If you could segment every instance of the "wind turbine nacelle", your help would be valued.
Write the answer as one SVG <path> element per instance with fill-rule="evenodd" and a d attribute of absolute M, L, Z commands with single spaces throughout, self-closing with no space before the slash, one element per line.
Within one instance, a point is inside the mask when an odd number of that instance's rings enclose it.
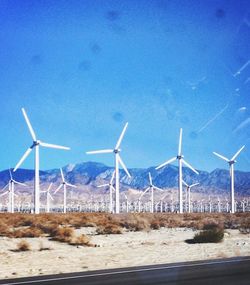
<path fill-rule="evenodd" d="M 120 149 L 114 149 L 114 152 L 115 154 L 120 152 L 122 150 Z"/>
<path fill-rule="evenodd" d="M 184 155 L 177 155 L 177 159 L 181 159 L 184 158 Z"/>
<path fill-rule="evenodd" d="M 40 144 L 41 141 L 39 140 L 35 141 L 33 141 L 33 143 L 31 147 L 32 148 Z"/>

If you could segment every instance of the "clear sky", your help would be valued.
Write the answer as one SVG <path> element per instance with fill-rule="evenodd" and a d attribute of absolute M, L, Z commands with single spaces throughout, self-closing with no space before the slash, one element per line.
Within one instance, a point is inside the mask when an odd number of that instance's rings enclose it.
<path fill-rule="evenodd" d="M 239 158 L 235 169 L 250 171 L 250 61 L 250 6 L 248 0 L 201 1 L 193 0 L 164 1 L 136 0 L 82 0 L 76 1 L 0 0 L 0 97 L 1 101 L 0 122 L 1 137 L 0 152 L 0 170 L 14 167 L 32 141 L 20 109 L 24 106 L 38 137 L 46 142 L 71 146 L 71 151 L 48 149 L 41 150 L 41 169 L 56 168 L 67 164 L 93 160 L 113 165 L 113 156 L 107 155 L 86 156 L 85 151 L 113 147 L 124 125 L 128 121 L 129 125 L 122 144 L 122 157 L 128 167 L 146 167 L 159 164 L 177 154 L 177 144 L 180 126 L 183 128 L 183 155 L 196 168 L 210 171 L 218 167 L 225 168 L 225 163 L 213 155 L 211 151 L 216 151 L 230 158 L 244 143 L 246 147 Z M 22 168 L 33 168 L 33 154 L 23 163 Z"/>

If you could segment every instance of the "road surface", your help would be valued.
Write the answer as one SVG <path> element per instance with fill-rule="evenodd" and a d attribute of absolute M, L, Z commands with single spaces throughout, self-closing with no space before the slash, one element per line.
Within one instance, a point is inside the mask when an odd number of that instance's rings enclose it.
<path fill-rule="evenodd" d="M 145 285 L 167 284 L 190 285 L 230 285 L 234 284 L 241 285 L 250 285 L 250 256 L 248 257 L 239 257 L 235 258 L 201 261 L 177 263 L 125 268 L 119 269 L 93 271 L 54 275 L 12 279 L 0 280 L 1 285 L 27 285 L 31 284 L 38 285 L 94 285 L 100 284 L 105 285 Z"/>

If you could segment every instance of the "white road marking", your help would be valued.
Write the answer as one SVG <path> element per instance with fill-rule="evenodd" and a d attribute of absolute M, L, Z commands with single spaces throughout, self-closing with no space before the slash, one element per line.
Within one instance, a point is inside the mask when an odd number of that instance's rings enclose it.
<path fill-rule="evenodd" d="M 58 281 L 62 280 L 66 280 L 82 278 L 94 277 L 103 276 L 116 275 L 121 274 L 132 273 L 150 271 L 158 270 L 171 269 L 190 267 L 219 264 L 232 263 L 242 262 L 246 261 L 250 261 L 250 257 L 246 259 L 240 260 L 239 259 L 235 260 L 215 261 L 200 263 L 192 264 L 174 265 L 170 266 L 166 266 L 151 268 L 135 269 L 120 271 L 108 272 L 92 274 L 80 275 L 66 277 L 62 277 L 45 279 L 34 280 L 10 283 L 5 283 L 1 285 L 11 285 L 30 284 L 42 282 Z"/>

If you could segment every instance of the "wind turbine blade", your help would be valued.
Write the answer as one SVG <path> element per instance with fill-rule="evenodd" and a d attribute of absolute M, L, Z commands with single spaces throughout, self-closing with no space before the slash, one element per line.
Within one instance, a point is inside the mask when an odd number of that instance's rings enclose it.
<path fill-rule="evenodd" d="M 199 183 L 195 183 L 191 185 L 190 184 L 190 188 L 191 188 L 195 186 L 199 185 Z"/>
<path fill-rule="evenodd" d="M 104 187 L 106 187 L 110 185 L 108 184 L 103 184 L 101 185 L 96 186 L 99 188 Z"/>
<path fill-rule="evenodd" d="M 15 172 L 21 165 L 23 162 L 25 160 L 32 150 L 32 148 L 28 148 L 27 150 L 22 157 L 15 167 L 13 171 Z"/>
<path fill-rule="evenodd" d="M 181 150 L 182 146 L 182 127 L 180 130 L 179 140 L 178 151 L 178 156 L 182 155 L 181 154 L 181 152 L 182 148 Z"/>
<path fill-rule="evenodd" d="M 9 183 L 5 185 L 3 189 L 0 190 L 3 191 L 4 191 L 9 185 Z"/>
<path fill-rule="evenodd" d="M 197 174 L 199 174 L 198 171 L 197 171 L 188 163 L 183 159 L 182 158 L 182 162 L 189 168 L 194 172 Z"/>
<path fill-rule="evenodd" d="M 124 193 L 123 193 L 125 197 L 126 200 L 128 200 L 127 195 Z"/>
<path fill-rule="evenodd" d="M 148 173 L 150 185 L 152 185 L 152 177 L 150 172 Z"/>
<path fill-rule="evenodd" d="M 160 200 L 163 201 L 168 195 L 168 193 L 164 195 Z"/>
<path fill-rule="evenodd" d="M 228 161 L 230 160 L 225 157 L 221 155 L 216 152 L 213 152 L 213 154 L 222 159 L 228 162 L 230 162 Z"/>
<path fill-rule="evenodd" d="M 25 119 L 26 123 L 28 127 L 33 140 L 34 141 L 38 140 L 36 138 L 36 137 L 35 133 L 30 122 L 28 117 L 24 108 L 22 108 L 22 112 Z"/>
<path fill-rule="evenodd" d="M 15 180 L 12 180 L 14 183 L 22 186 L 28 186 L 24 183 L 22 183 Z"/>
<path fill-rule="evenodd" d="M 128 126 L 128 122 L 127 122 L 124 127 L 119 138 L 115 147 L 115 149 L 118 149 L 120 146 L 125 133 Z"/>
<path fill-rule="evenodd" d="M 54 194 L 56 194 L 63 186 L 63 184 L 60 184 L 58 188 L 55 190 Z"/>
<path fill-rule="evenodd" d="M 61 175 L 63 183 L 64 182 L 65 182 L 64 174 L 63 173 L 62 168 L 60 168 Z"/>
<path fill-rule="evenodd" d="M 51 200 L 55 200 L 54 199 L 50 193 L 48 193 L 48 197 L 49 196 Z"/>
<path fill-rule="evenodd" d="M 190 186 L 183 180 L 182 179 L 182 183 L 187 187 Z"/>
<path fill-rule="evenodd" d="M 66 185 L 70 187 L 76 188 L 78 187 L 74 185 L 69 183 L 66 183 Z"/>
<path fill-rule="evenodd" d="M 149 187 L 144 190 L 146 191 L 143 191 L 143 192 L 139 197 L 140 200 L 146 192 L 151 188 Z"/>
<path fill-rule="evenodd" d="M 6 194 L 10 191 L 7 191 L 1 194 L 0 195 L 1 196 L 7 195 Z"/>
<path fill-rule="evenodd" d="M 245 145 L 241 147 L 235 154 L 231 159 L 231 161 L 235 160 L 236 158 L 244 148 L 245 146 Z"/>
<path fill-rule="evenodd" d="M 11 169 L 9 169 L 9 172 L 11 180 L 13 180 Z"/>
<path fill-rule="evenodd" d="M 118 157 L 118 160 L 124 170 L 129 178 L 131 178 L 131 176 L 128 171 L 127 168 L 119 155 L 117 153 Z"/>
<path fill-rule="evenodd" d="M 86 152 L 86 154 L 94 154 L 107 153 L 111 153 L 114 151 L 111 149 L 106 149 L 102 150 L 90 151 Z"/>
<path fill-rule="evenodd" d="M 153 184 L 153 188 L 160 191 L 162 191 L 164 190 L 160 188 L 154 185 Z"/>
<path fill-rule="evenodd" d="M 115 173 L 115 171 L 113 171 L 110 181 L 110 184 L 112 184 L 114 179 Z"/>
<path fill-rule="evenodd" d="M 47 192 L 49 192 L 53 184 L 54 183 L 50 183 L 49 188 L 48 186 Z"/>
<path fill-rule="evenodd" d="M 163 167 L 168 164 L 169 164 L 177 159 L 175 158 L 177 157 L 174 157 L 170 159 L 157 167 L 156 166 L 156 170 L 157 170 Z"/>
<path fill-rule="evenodd" d="M 70 150 L 70 148 L 68 147 L 58 145 L 52 144 L 41 142 L 40 141 L 40 145 L 44 147 L 58 149 L 66 150 Z"/>

